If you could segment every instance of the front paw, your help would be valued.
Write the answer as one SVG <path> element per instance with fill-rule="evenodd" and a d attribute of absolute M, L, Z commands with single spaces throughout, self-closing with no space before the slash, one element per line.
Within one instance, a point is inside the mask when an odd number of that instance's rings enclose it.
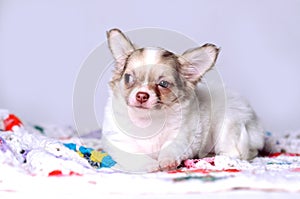
<path fill-rule="evenodd" d="M 158 163 L 159 161 L 159 167 L 161 171 L 167 171 L 175 169 L 180 165 L 181 161 L 170 157 L 161 157 L 163 158 L 159 158 Z"/>

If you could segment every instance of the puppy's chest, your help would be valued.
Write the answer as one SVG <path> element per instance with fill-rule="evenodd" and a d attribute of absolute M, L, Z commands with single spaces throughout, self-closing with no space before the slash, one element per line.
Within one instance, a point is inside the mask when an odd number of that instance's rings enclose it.
<path fill-rule="evenodd" d="M 128 145 L 128 149 L 134 150 L 130 152 L 137 153 L 156 153 L 166 147 L 174 141 L 180 132 L 182 124 L 182 115 L 178 112 L 160 111 L 156 112 L 152 112 L 141 114 L 130 113 L 130 111 L 125 113 L 120 113 L 119 116 L 123 118 L 118 124 L 114 124 L 118 127 L 118 136 L 123 138 L 121 142 L 126 142 Z"/>
<path fill-rule="evenodd" d="M 172 113 L 173 114 L 167 113 L 163 115 L 159 114 L 160 115 L 153 115 L 152 122 L 151 126 L 146 127 L 146 128 L 142 130 L 145 132 L 149 131 L 150 136 L 145 139 L 141 139 L 137 140 L 137 144 L 139 145 L 141 150 L 144 152 L 156 152 L 162 149 L 172 143 L 179 133 L 182 125 L 182 119 L 180 115 Z"/>

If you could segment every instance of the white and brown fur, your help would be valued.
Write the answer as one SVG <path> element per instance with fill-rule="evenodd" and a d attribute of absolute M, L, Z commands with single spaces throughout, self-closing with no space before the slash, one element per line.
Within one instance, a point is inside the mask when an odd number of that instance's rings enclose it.
<path fill-rule="evenodd" d="M 207 89 L 201 81 L 204 74 L 214 66 L 219 50 L 214 44 L 206 44 L 200 47 L 188 50 L 181 55 L 177 55 L 164 49 L 156 47 L 136 48 L 126 36 L 119 29 L 112 29 L 107 33 L 109 47 L 115 60 L 115 70 L 110 83 L 111 90 L 105 112 L 105 117 L 103 125 L 103 141 L 105 150 L 117 161 L 119 169 L 136 172 L 162 170 L 176 168 L 184 159 L 196 157 L 200 158 L 212 153 L 240 159 L 250 159 L 256 156 L 259 150 L 263 148 L 263 129 L 254 112 L 248 103 L 235 94 L 227 92 L 225 108 L 217 99 L 213 110 L 211 102 L 212 91 Z"/>

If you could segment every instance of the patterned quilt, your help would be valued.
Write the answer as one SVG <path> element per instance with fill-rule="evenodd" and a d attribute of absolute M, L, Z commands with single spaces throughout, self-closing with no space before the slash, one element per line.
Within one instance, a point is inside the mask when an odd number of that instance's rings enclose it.
<path fill-rule="evenodd" d="M 185 160 L 180 168 L 167 172 L 161 172 L 137 174 L 125 173 L 114 169 L 115 162 L 108 154 L 101 150 L 101 130 L 90 132 L 80 136 L 72 127 L 42 126 L 22 123 L 20 119 L 12 114 L 0 117 L 0 197 L 15 193 L 26 194 L 40 193 L 55 197 L 57 193 L 72 194 L 78 196 L 96 196 L 100 194 L 174 194 L 197 193 L 218 192 L 232 190 L 259 190 L 271 192 L 275 191 L 300 192 L 300 132 L 291 132 L 279 137 L 267 132 L 265 137 L 267 146 L 273 152 L 249 161 L 244 161 L 221 156 Z"/>

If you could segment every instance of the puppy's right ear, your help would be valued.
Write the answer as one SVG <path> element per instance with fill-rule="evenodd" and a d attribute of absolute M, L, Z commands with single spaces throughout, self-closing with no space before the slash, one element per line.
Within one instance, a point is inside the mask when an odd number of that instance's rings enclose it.
<path fill-rule="evenodd" d="M 126 59 L 135 49 L 133 45 L 129 39 L 118 29 L 111 29 L 111 30 L 107 32 L 107 34 L 108 44 L 111 52 L 116 62 L 116 67 L 121 68 L 123 68 L 125 64 Z"/>

